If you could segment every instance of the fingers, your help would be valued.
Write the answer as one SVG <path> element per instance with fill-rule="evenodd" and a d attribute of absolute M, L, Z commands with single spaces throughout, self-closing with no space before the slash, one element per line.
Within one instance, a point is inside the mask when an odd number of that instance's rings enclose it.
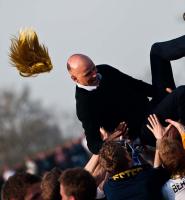
<path fill-rule="evenodd" d="M 151 115 L 150 114 L 148 118 L 149 124 L 146 125 L 147 127 L 154 135 L 156 137 L 160 136 L 162 133 L 163 128 L 158 119 L 156 115 L 154 114 Z"/>
<path fill-rule="evenodd" d="M 164 135 L 165 134 L 166 134 L 172 126 L 172 124 L 169 124 L 165 129 Z"/>
<path fill-rule="evenodd" d="M 127 128 L 128 130 L 126 122 L 121 122 L 117 127 L 114 132 L 119 131 L 120 131 L 124 134 L 121 134 L 124 136 L 127 132 L 128 131 Z"/>
<path fill-rule="evenodd" d="M 112 141 L 117 138 L 121 136 L 122 134 L 122 132 L 121 131 L 117 131 L 115 132 L 108 137 L 106 141 Z"/>
<path fill-rule="evenodd" d="M 172 126 L 172 124 L 169 124 L 166 128 L 166 130 L 169 130 Z"/>
<path fill-rule="evenodd" d="M 174 91 L 170 88 L 167 88 L 165 89 L 167 93 L 172 93 Z"/>
<path fill-rule="evenodd" d="M 109 135 L 109 133 L 102 127 L 101 126 L 99 130 L 100 130 L 101 137 L 103 141 L 107 139 Z"/>
<path fill-rule="evenodd" d="M 177 128 L 180 124 L 179 122 L 174 121 L 170 119 L 168 119 L 164 120 Z"/>
<path fill-rule="evenodd" d="M 107 133 L 105 129 L 103 127 L 99 127 L 101 128 L 99 129 L 101 134 L 106 134 Z"/>
<path fill-rule="evenodd" d="M 154 113 L 153 116 L 156 124 L 160 124 L 160 123 L 156 115 Z"/>
<path fill-rule="evenodd" d="M 160 123 L 159 122 L 159 121 L 156 115 L 154 113 L 153 115 L 149 115 L 148 120 L 149 121 L 152 128 L 153 128 Z"/>
<path fill-rule="evenodd" d="M 122 140 L 126 138 L 128 134 L 129 128 L 127 126 L 124 132 L 123 131 L 120 137 L 120 140 Z"/>
<path fill-rule="evenodd" d="M 170 119 L 166 119 L 165 121 L 169 123 L 175 127 L 177 128 L 177 129 L 181 134 L 185 132 L 185 127 L 182 123 L 175 121 L 174 121 Z"/>
<path fill-rule="evenodd" d="M 124 121 L 122 124 L 122 131 L 121 129 L 122 133 L 122 137 L 124 137 L 128 132 L 128 128 L 126 123 Z"/>
<path fill-rule="evenodd" d="M 128 132 L 127 124 L 125 122 L 121 122 L 115 130 L 107 139 L 107 141 L 111 141 L 117 139 L 115 138 L 121 137 L 121 138 L 125 137 L 125 136 Z"/>
<path fill-rule="evenodd" d="M 148 120 L 152 128 L 155 127 L 155 124 L 153 119 L 151 115 L 148 117 Z"/>
<path fill-rule="evenodd" d="M 152 132 L 153 132 L 153 131 L 152 127 L 148 124 L 146 125 L 148 129 Z"/>
<path fill-rule="evenodd" d="M 127 125 L 125 122 L 120 122 L 116 129 L 115 130 L 115 131 L 120 130 L 125 130 L 125 129 Z"/>

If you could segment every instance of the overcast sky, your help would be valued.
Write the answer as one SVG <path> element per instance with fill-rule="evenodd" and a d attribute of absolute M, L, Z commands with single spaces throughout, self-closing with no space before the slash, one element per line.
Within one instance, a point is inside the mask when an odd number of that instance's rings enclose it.
<path fill-rule="evenodd" d="M 174 0 L 78 0 L 0 0 L 0 77 L 0 88 L 11 87 L 18 89 L 25 85 L 29 85 L 34 98 L 41 99 L 46 104 L 55 106 L 60 109 L 74 110 L 75 106 L 74 94 L 75 88 L 66 71 L 66 61 L 69 56 L 74 53 L 82 53 L 86 54 L 93 59 L 96 64 L 107 63 L 137 78 L 150 82 L 149 59 L 150 46 L 155 42 L 170 39 L 185 33 L 185 21 L 183 21 L 182 16 L 185 11 L 185 0 L 178 1 Z M 19 75 L 16 69 L 10 66 L 8 56 L 11 35 L 17 35 L 19 29 L 23 27 L 31 27 L 35 29 L 41 42 L 47 46 L 53 63 L 54 69 L 49 73 L 42 74 L 34 78 L 24 78 Z M 175 63 L 175 74 L 178 84 L 183 82 L 185 75 L 185 61 L 183 59 Z"/>

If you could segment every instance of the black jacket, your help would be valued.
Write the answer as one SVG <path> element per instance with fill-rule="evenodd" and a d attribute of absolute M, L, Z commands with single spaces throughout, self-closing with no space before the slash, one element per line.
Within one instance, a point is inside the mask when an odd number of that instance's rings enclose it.
<path fill-rule="evenodd" d="M 148 102 L 149 102 L 148 97 L 153 96 L 154 90 L 153 86 L 142 81 L 133 78 L 108 65 L 98 65 L 97 67 L 98 73 L 102 74 L 102 78 L 99 85 L 97 89 L 92 91 L 88 91 L 77 86 L 76 87 L 76 105 L 77 115 L 83 126 L 87 140 L 88 146 L 92 153 L 97 153 L 102 145 L 102 142 L 100 137 L 99 128 L 102 127 L 109 131 L 113 131 L 117 126 L 120 122 L 124 121 L 128 124 L 130 137 L 134 138 L 139 135 L 140 129 L 145 115 L 147 110 Z"/>

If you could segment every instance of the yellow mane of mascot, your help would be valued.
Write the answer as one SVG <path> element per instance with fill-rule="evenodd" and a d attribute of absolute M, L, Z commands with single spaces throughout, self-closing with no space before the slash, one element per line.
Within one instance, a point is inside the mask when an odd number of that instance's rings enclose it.
<path fill-rule="evenodd" d="M 36 75 L 40 73 L 47 72 L 48 72 L 53 68 L 47 47 L 46 48 L 43 44 L 39 44 L 38 36 L 34 30 L 30 28 L 26 28 L 28 29 L 20 30 L 19 35 L 18 37 L 15 37 L 11 39 L 10 53 L 9 55 L 11 62 L 11 64 L 17 68 L 21 76 L 28 77 Z"/>

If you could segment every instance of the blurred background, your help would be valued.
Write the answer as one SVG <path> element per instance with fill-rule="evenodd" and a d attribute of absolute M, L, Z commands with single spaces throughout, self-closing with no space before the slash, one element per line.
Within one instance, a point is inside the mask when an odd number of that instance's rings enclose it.
<path fill-rule="evenodd" d="M 0 0 L 0 20 L 1 24 L 0 33 L 0 169 L 1 175 L 9 169 L 19 169 L 28 161 L 34 159 L 38 163 L 46 157 L 56 165 L 49 155 L 55 155 L 52 159 L 61 160 L 66 160 L 66 155 L 70 155 L 72 165 L 83 165 L 88 156 L 82 153 L 81 144 L 82 129 L 80 124 L 75 115 L 75 86 L 67 73 L 66 66 L 67 58 L 74 53 L 82 53 L 87 55 L 92 58 L 95 64 L 109 64 L 134 77 L 151 83 L 149 54 L 151 45 L 155 42 L 168 40 L 185 34 L 185 23 L 183 16 L 185 9 L 185 0 L 180 1 L 172 0 L 142 0 L 138 1 L 132 0 L 77 0 L 79 1 L 69 0 Z M 27 78 L 21 77 L 15 67 L 10 66 L 8 55 L 11 37 L 18 34 L 19 28 L 32 27 L 36 30 L 40 41 L 48 47 L 54 68 L 50 73 L 45 73 L 35 77 Z M 185 58 L 173 62 L 173 70 L 177 86 L 178 85 L 184 84 L 185 70 Z M 69 150 L 71 147 L 73 152 L 81 152 L 82 158 L 73 157 Z M 41 173 L 51 167 L 46 161 L 45 169 L 39 169 Z M 72 147 L 76 148 L 76 144 L 78 149 L 74 151 Z"/>

